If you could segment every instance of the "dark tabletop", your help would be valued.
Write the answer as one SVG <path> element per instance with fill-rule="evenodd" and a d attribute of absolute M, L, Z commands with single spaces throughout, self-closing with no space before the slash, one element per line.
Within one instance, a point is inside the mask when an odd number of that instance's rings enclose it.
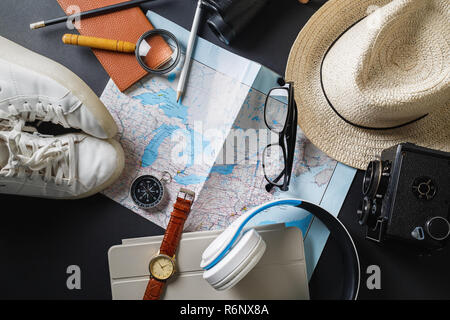
<path fill-rule="evenodd" d="M 111 299 L 107 255 L 108 249 L 125 238 L 164 234 L 164 230 L 102 195 L 98 194 L 87 199 L 72 201 L 60 201 L 0 195 L 2 221 L 0 225 L 0 251 L 2 256 L 0 266 L 0 298 L 81 299 Z M 360 255 L 362 270 L 360 299 L 450 298 L 450 266 L 449 249 L 430 256 L 421 254 L 399 245 L 380 246 L 365 240 L 363 230 L 357 223 L 355 213 L 361 197 L 361 183 L 363 172 L 359 170 L 339 214 L 340 220 L 346 225 L 354 239 Z M 64 24 L 33 31 L 29 30 L 29 23 L 62 16 L 63 12 L 55 0 L 0 0 L 0 35 L 61 63 L 79 75 L 97 94 L 101 94 L 109 78 L 90 50 L 78 50 L 61 44 L 61 37 L 66 31 Z M 298 4 L 296 0 L 278 0 L 270 2 L 253 24 L 237 38 L 232 47 L 225 47 L 206 26 L 200 26 L 199 36 L 283 74 L 290 48 L 299 31 L 313 13 L 323 4 L 324 0 L 312 0 L 307 6 Z M 342 286 L 342 259 L 338 248 L 330 237 L 310 283 L 312 298 L 329 298 L 338 297 Z M 160 0 L 141 6 L 145 10 L 150 9 L 190 30 L 195 7 L 195 0 Z M 366 268 L 370 265 L 379 265 L 381 272 L 381 290 L 368 290 L 366 286 Z M 81 290 L 68 290 L 66 284 L 66 268 L 71 265 L 78 265 L 81 269 Z"/>

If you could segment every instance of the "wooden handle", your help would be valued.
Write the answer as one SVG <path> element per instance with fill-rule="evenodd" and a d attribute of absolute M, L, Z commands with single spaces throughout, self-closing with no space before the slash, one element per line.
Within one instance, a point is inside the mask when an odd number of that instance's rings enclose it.
<path fill-rule="evenodd" d="M 131 53 L 135 52 L 136 45 L 133 43 L 124 41 L 101 38 L 71 34 L 65 34 L 62 39 L 63 43 L 67 44 L 87 47 L 106 50 L 118 52 Z"/>
<path fill-rule="evenodd" d="M 310 1 L 308 0 L 299 0 L 299 2 L 303 4 L 306 4 Z"/>

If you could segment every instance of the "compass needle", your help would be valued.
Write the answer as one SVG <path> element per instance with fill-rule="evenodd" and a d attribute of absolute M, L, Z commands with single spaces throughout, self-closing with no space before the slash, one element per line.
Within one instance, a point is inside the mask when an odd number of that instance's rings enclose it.
<path fill-rule="evenodd" d="M 131 197 L 135 204 L 144 209 L 149 209 L 155 207 L 161 203 L 165 193 L 164 187 L 162 183 L 159 179 L 154 176 L 150 175 L 145 175 L 137 178 L 132 184 L 130 193 Z"/>

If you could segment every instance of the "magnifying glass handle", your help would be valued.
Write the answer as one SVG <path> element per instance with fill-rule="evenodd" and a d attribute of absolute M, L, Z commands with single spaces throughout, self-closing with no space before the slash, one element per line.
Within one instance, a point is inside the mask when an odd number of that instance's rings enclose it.
<path fill-rule="evenodd" d="M 101 38 L 88 36 L 84 36 L 73 34 L 65 34 L 62 39 L 63 43 L 72 45 L 81 46 L 111 51 L 127 53 L 134 53 L 137 46 L 133 43 L 125 41 Z"/>

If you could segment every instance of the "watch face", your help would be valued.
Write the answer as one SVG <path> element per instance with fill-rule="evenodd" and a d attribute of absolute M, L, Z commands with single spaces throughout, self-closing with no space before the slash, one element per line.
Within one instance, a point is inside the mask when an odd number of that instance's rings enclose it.
<path fill-rule="evenodd" d="M 150 272 L 152 276 L 159 280 L 166 280 L 171 277 L 175 270 L 174 265 L 174 264 L 171 258 L 165 255 L 160 254 L 152 259 L 149 266 Z"/>
<path fill-rule="evenodd" d="M 153 176 L 149 175 L 143 175 L 145 176 L 138 177 L 133 183 L 131 187 L 131 195 L 132 199 L 139 207 L 147 209 L 154 207 L 160 203 L 163 197 L 164 193 L 164 188 L 160 180 Z"/>

